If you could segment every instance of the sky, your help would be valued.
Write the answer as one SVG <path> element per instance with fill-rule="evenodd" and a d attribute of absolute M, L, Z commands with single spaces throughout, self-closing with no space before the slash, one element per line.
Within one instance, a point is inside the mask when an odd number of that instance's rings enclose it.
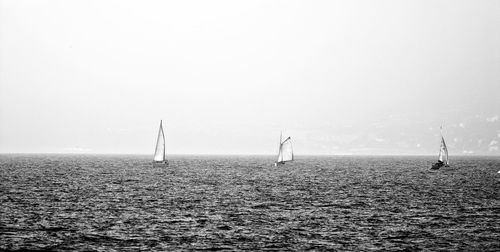
<path fill-rule="evenodd" d="M 441 125 L 451 155 L 500 155 L 500 14 L 500 0 L 441 1 L 162 1 L 10 1 L 0 0 L 0 153 L 112 153 L 153 154 L 160 120 L 164 123 L 167 154 L 276 154 L 280 134 L 292 137 L 295 155 L 438 155 Z"/>

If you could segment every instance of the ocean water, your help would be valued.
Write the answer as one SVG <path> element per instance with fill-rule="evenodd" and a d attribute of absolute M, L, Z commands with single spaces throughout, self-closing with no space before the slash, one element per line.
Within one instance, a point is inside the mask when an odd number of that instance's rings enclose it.
<path fill-rule="evenodd" d="M 421 250 L 500 251 L 500 173 L 500 157 L 453 157 L 451 167 L 435 171 L 428 170 L 436 157 L 299 157 L 297 161 L 280 167 L 272 166 L 273 156 L 173 156 L 167 169 L 152 167 L 149 156 L 63 155 L 0 155 L 0 250 L 70 250 L 91 251 L 188 250 L 282 250 L 417 251 Z"/>

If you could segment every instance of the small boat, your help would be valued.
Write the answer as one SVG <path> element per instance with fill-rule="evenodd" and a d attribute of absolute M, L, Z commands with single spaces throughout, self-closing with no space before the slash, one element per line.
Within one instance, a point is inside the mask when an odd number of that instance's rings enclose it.
<path fill-rule="evenodd" d="M 440 128 L 441 138 L 440 149 L 438 158 L 438 162 L 432 165 L 431 169 L 434 170 L 436 170 L 444 166 L 445 167 L 449 167 L 448 151 L 447 148 L 444 138 L 442 134 L 442 125 Z"/>
<path fill-rule="evenodd" d="M 162 125 L 162 121 L 160 121 L 160 125 L 157 139 L 155 151 L 153 161 L 153 165 L 154 167 L 159 166 L 168 166 L 168 160 L 166 159 L 165 148 L 165 138 Z"/>
<path fill-rule="evenodd" d="M 283 142 L 282 139 L 282 135 L 280 132 L 280 140 L 278 156 L 277 157 L 277 161 L 273 164 L 276 166 L 280 165 L 284 165 L 286 162 L 290 162 L 294 160 L 294 158 L 292 146 L 291 137 L 286 138 Z"/>

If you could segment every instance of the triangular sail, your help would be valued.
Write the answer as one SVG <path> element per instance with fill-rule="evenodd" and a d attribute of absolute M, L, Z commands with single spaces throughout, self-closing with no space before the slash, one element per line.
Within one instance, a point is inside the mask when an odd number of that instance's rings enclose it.
<path fill-rule="evenodd" d="M 282 159 L 281 144 L 282 146 L 282 132 L 280 132 L 280 138 L 278 148 L 278 154 L 277 159 L 278 161 L 276 162 L 281 162 L 278 160 Z"/>
<path fill-rule="evenodd" d="M 162 122 L 160 122 L 160 126 L 157 139 L 154 157 L 154 161 L 159 162 L 165 161 L 165 139 L 163 130 L 162 126 Z"/>
<path fill-rule="evenodd" d="M 277 163 L 278 162 L 280 162 L 293 161 L 294 157 L 293 154 L 293 150 L 292 146 L 291 139 L 289 136 L 286 140 L 281 143 L 280 144 L 280 145 Z"/>
<path fill-rule="evenodd" d="M 441 140 L 439 156 L 438 160 L 444 162 L 446 166 L 447 165 L 449 164 L 448 157 L 448 152 L 446 144 L 443 136 L 440 137 L 442 137 Z"/>

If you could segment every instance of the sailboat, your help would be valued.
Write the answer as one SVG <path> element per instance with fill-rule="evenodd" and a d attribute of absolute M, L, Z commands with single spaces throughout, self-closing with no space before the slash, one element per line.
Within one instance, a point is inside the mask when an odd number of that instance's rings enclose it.
<path fill-rule="evenodd" d="M 165 138 L 162 125 L 162 121 L 160 121 L 160 125 L 157 139 L 153 161 L 153 166 L 168 166 L 168 160 L 166 159 L 165 148 Z"/>
<path fill-rule="evenodd" d="M 280 132 L 280 139 L 279 150 L 277 158 L 277 160 L 274 165 L 276 166 L 285 164 L 286 162 L 293 161 L 294 159 L 293 151 L 292 146 L 291 137 L 286 138 L 283 142 L 282 139 L 282 135 Z"/>
<path fill-rule="evenodd" d="M 441 138 L 440 149 L 438 158 L 438 162 L 432 165 L 431 169 L 436 170 L 444 166 L 445 167 L 449 167 L 448 152 L 446 144 L 444 138 L 442 134 L 442 125 L 440 128 Z"/>

